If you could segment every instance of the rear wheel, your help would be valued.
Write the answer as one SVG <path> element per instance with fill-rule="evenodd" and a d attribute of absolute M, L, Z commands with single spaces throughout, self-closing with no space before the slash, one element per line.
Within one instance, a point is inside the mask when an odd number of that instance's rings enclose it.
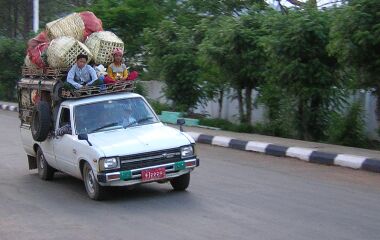
<path fill-rule="evenodd" d="M 46 160 L 42 151 L 41 148 L 38 148 L 37 153 L 37 165 L 39 177 L 44 180 L 52 180 L 54 175 L 54 168 L 51 167 Z"/>
<path fill-rule="evenodd" d="M 83 178 L 85 187 L 88 195 L 91 199 L 96 200 L 100 200 L 104 198 L 105 192 L 104 194 L 105 190 L 104 187 L 100 185 L 99 184 L 96 179 L 95 175 L 90 165 L 86 162 L 83 169 Z"/>
<path fill-rule="evenodd" d="M 171 181 L 170 179 L 170 184 L 171 184 L 174 190 L 178 191 L 182 191 L 186 190 L 189 185 L 190 181 L 190 173 L 188 173 L 183 175 L 182 175 L 178 177 L 174 178 Z"/>

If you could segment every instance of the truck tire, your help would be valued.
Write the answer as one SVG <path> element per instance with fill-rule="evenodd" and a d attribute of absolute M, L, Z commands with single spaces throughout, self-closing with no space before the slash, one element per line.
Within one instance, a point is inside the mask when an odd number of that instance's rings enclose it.
<path fill-rule="evenodd" d="M 62 92 L 63 85 L 62 81 L 56 81 L 58 82 L 54 85 L 53 90 L 53 100 L 55 103 L 59 102 L 58 103 L 62 102 L 62 100 L 63 100 L 61 96 Z M 56 105 L 58 104 L 54 104 Z"/>
<path fill-rule="evenodd" d="M 48 103 L 44 101 L 39 101 L 35 107 L 33 112 L 32 119 L 31 129 L 32 135 L 34 140 L 39 142 L 44 141 L 47 137 L 51 128 L 51 120 L 50 107 Z"/>
<path fill-rule="evenodd" d="M 186 190 L 189 185 L 190 181 L 190 173 L 188 173 L 183 175 L 182 175 L 178 177 L 174 178 L 171 181 L 170 179 L 170 184 L 171 184 L 174 190 L 178 191 L 182 191 Z"/>
<path fill-rule="evenodd" d="M 90 165 L 86 162 L 83 168 L 83 178 L 85 187 L 88 195 L 90 199 L 95 200 L 100 200 L 104 199 L 105 193 L 105 191 L 104 187 L 99 184 L 93 171 Z"/>
<path fill-rule="evenodd" d="M 43 180 L 52 180 L 54 176 L 55 169 L 50 166 L 46 160 L 42 151 L 41 148 L 38 148 L 37 151 L 37 165 L 39 177 Z"/>

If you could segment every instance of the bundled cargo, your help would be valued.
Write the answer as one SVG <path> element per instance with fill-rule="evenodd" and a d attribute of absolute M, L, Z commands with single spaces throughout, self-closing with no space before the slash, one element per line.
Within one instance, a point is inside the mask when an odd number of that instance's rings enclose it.
<path fill-rule="evenodd" d="M 85 26 L 83 38 L 83 40 L 84 42 L 87 38 L 89 36 L 93 33 L 96 32 L 103 31 L 102 25 L 102 21 L 98 18 L 96 17 L 94 13 L 87 11 L 79 13 L 83 22 Z"/>
<path fill-rule="evenodd" d="M 72 66 L 76 61 L 76 57 L 80 54 L 84 54 L 88 56 L 88 61 L 92 60 L 92 55 L 89 49 L 82 43 L 75 39 L 71 37 L 60 37 L 51 41 L 51 42 L 46 52 L 47 57 L 47 61 L 50 67 L 55 68 L 68 68 Z"/>
<path fill-rule="evenodd" d="M 88 38 L 85 43 L 93 55 L 96 64 L 100 64 L 107 65 L 113 61 L 113 59 L 112 52 L 117 48 L 121 49 L 123 52 L 124 46 L 124 44 L 122 40 L 113 33 L 108 31 L 103 31 L 99 32 L 96 32 L 91 34 Z"/>
<path fill-rule="evenodd" d="M 43 58 L 43 56 L 49 44 L 49 40 L 48 40 L 46 32 L 43 31 L 35 37 L 29 40 L 27 46 L 28 44 L 27 51 L 28 61 L 31 61 L 29 62 L 25 62 L 26 66 L 28 66 L 30 62 L 34 64 L 36 66 L 40 68 L 44 68 L 46 64 Z"/>
<path fill-rule="evenodd" d="M 46 25 L 46 30 L 48 38 L 52 40 L 53 39 L 64 36 L 74 37 L 76 40 L 83 41 L 93 32 L 102 31 L 102 24 L 101 20 L 96 17 L 92 12 L 83 12 L 81 13 L 74 13 L 67 16 L 51 22 Z"/>

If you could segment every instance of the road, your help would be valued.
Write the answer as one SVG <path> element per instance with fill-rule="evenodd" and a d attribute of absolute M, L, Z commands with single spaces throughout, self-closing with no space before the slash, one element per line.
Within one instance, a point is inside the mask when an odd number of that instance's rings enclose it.
<path fill-rule="evenodd" d="M 293 240 L 318 239 L 379 239 L 380 231 L 380 174 L 335 167 L 312 164 L 288 158 L 282 158 L 206 145 L 198 144 L 198 153 L 201 159 L 201 166 L 193 172 L 190 186 L 187 192 L 173 192 L 169 184 L 154 183 L 140 186 L 134 189 L 116 188 L 109 191 L 107 199 L 101 202 L 92 201 L 87 196 L 82 182 L 63 174 L 57 174 L 54 180 L 46 182 L 39 179 L 36 170 L 28 171 L 27 160 L 22 148 L 19 134 L 17 113 L 0 111 L 0 240 L 17 239 L 187 239 L 289 239 Z"/>

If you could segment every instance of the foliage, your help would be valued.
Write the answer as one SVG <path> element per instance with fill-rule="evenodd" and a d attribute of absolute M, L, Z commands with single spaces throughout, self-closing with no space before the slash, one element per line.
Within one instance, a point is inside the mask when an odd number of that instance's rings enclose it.
<path fill-rule="evenodd" d="M 12 101 L 16 100 L 16 84 L 21 74 L 21 70 L 20 66 L 22 65 L 25 53 L 25 46 L 24 42 L 6 38 L 0 38 L 0 65 L 2 68 L 2 72 L 0 76 L 0 99 L 7 101 Z"/>
<path fill-rule="evenodd" d="M 147 46 L 150 54 L 149 59 L 150 67 L 159 75 L 160 79 L 164 80 L 166 84 L 165 95 L 174 102 L 173 106 L 180 111 L 187 111 L 192 108 L 195 107 L 202 97 L 202 91 L 199 85 L 198 79 L 199 71 L 195 56 L 197 51 L 192 30 L 179 25 L 173 21 L 166 20 L 161 22 L 159 27 L 155 29 L 146 30 L 145 34 L 146 39 L 149 43 Z"/>
<path fill-rule="evenodd" d="M 32 28 L 33 2 L 32 0 L 6 0 L 4 1 L 0 1 L 0 36 L 4 36 L 10 38 L 25 39 L 25 40 L 31 37 Z M 79 7 L 84 7 L 89 5 L 93 1 L 87 0 L 70 0 L 66 1 L 52 0 L 39 0 L 39 13 L 40 27 L 44 26 L 47 23 L 72 12 Z"/>
<path fill-rule="evenodd" d="M 147 96 L 147 91 L 144 86 L 140 81 L 138 81 L 135 83 L 135 87 L 134 92 L 141 95 L 145 97 Z"/>
<path fill-rule="evenodd" d="M 166 1 L 148 0 L 94 0 L 94 2 L 89 9 L 93 11 L 98 18 L 102 19 L 104 29 L 115 32 L 125 43 L 125 48 L 128 57 L 133 56 L 138 53 L 141 53 L 142 49 L 143 38 L 142 34 L 144 28 L 150 27 L 155 28 L 160 21 L 164 19 L 164 8 L 160 6 Z"/>
<path fill-rule="evenodd" d="M 237 91 L 239 103 L 239 112 L 241 122 L 250 123 L 251 119 L 252 101 L 251 97 L 252 89 L 258 86 L 259 82 L 263 75 L 263 68 L 266 58 L 259 42 L 259 40 L 262 35 L 261 29 L 263 6 L 255 6 L 249 9 L 249 13 L 239 17 L 224 16 L 217 18 L 205 34 L 205 38 L 199 46 L 200 52 L 200 58 L 204 65 L 210 65 L 219 71 L 221 78 L 215 83 L 222 87 L 225 82 L 229 82 L 229 85 L 233 87 Z M 245 99 L 242 95 L 244 89 Z"/>
<path fill-rule="evenodd" d="M 329 32 L 329 13 L 312 8 L 308 8 L 301 11 L 296 10 L 292 11 L 287 15 L 276 13 L 267 16 L 265 25 L 268 34 L 262 40 L 268 54 L 268 67 L 267 78 L 271 80 L 267 84 L 274 84 L 280 88 L 283 92 L 282 96 L 288 96 L 294 101 L 295 111 L 296 129 L 300 138 L 317 140 L 323 138 L 323 130 L 326 126 L 328 120 L 326 116 L 331 109 L 338 109 L 344 98 L 342 90 L 343 83 L 339 77 L 337 70 L 338 67 L 337 60 L 329 55 L 326 49 L 329 40 L 328 36 Z"/>
<path fill-rule="evenodd" d="M 161 115 L 162 113 L 162 111 L 171 111 L 172 109 L 172 108 L 169 104 L 161 103 L 159 101 L 151 99 L 148 99 L 148 101 L 156 113 L 156 114 Z"/>
<path fill-rule="evenodd" d="M 266 80 L 261 86 L 259 90 L 259 94 L 257 102 L 264 105 L 266 110 L 265 113 L 266 120 L 267 120 L 265 124 L 256 125 L 260 133 L 276 136 L 291 138 L 289 137 L 297 138 L 297 132 L 295 126 L 296 125 L 295 112 L 296 108 L 295 103 L 295 99 L 287 94 L 283 89 L 278 86 L 275 81 L 272 83 L 270 79 L 266 79 Z"/>
<path fill-rule="evenodd" d="M 348 4 L 339 9 L 333 22 L 330 33 L 331 41 L 329 45 L 329 51 L 333 54 L 337 56 L 340 62 L 355 69 L 359 74 L 359 79 L 364 87 L 374 87 L 378 92 L 380 88 L 380 5 L 378 0 L 351 0 Z"/>
<path fill-rule="evenodd" d="M 345 146 L 366 147 L 366 139 L 364 131 L 365 123 L 363 117 L 363 111 L 362 106 L 360 102 L 355 102 L 357 103 L 352 104 L 348 110 L 346 114 L 332 113 L 330 117 L 329 126 L 327 130 L 328 142 L 336 144 L 347 145 Z"/>

